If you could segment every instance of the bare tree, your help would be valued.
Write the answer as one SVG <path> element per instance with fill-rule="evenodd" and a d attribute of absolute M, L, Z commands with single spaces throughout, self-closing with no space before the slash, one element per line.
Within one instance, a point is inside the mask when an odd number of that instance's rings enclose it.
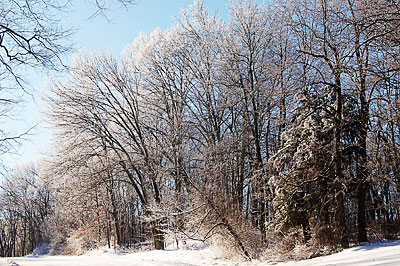
<path fill-rule="evenodd" d="M 0 243 L 2 256 L 23 256 L 33 251 L 38 245 L 47 241 L 43 225 L 51 210 L 51 192 L 50 183 L 41 177 L 36 166 L 30 165 L 20 169 L 16 169 L 2 182 L 0 198 L 2 207 L 1 208 L 0 228 L 1 232 Z"/>
<path fill-rule="evenodd" d="M 47 71 L 59 71 L 64 70 L 63 58 L 72 48 L 70 38 L 74 31 L 73 29 L 66 29 L 62 24 L 60 17 L 67 12 L 72 4 L 69 0 L 52 0 L 48 1 L 44 0 L 31 1 L 19 0 L 7 0 L 0 3 L 0 91 L 2 95 L 0 99 L 0 119 L 5 120 L 15 116 L 11 111 L 15 105 L 21 101 L 23 95 L 27 93 L 32 94 L 29 84 L 29 78 L 26 74 L 26 70 Z M 2 154 L 10 152 L 14 146 L 18 146 L 23 139 L 30 131 L 30 129 L 22 133 L 18 133 L 6 128 L 0 128 L 0 153 Z M 105 1 L 93 1 L 96 8 L 95 14 L 105 14 L 114 1 L 103 0 Z M 133 0 L 117 0 L 118 3 L 126 8 L 137 3 Z"/>

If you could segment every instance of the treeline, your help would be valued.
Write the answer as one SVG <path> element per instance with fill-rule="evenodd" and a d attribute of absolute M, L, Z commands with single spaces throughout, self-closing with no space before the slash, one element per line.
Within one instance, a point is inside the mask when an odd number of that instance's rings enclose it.
<path fill-rule="evenodd" d="M 400 6 L 395 0 L 312 0 L 278 1 L 262 4 L 250 0 L 231 2 L 228 22 L 209 12 L 200 0 L 184 11 L 174 28 L 141 35 L 125 49 L 120 59 L 108 54 L 76 55 L 67 81 L 54 82 L 47 97 L 49 119 L 57 128 L 57 153 L 50 161 L 44 175 L 53 177 L 52 214 L 47 217 L 46 226 L 53 228 L 48 236 L 59 247 L 86 236 L 85 245 L 93 246 L 108 242 L 124 246 L 142 243 L 152 235 L 155 249 L 163 249 L 166 236 L 201 239 L 218 238 L 222 245 L 230 245 L 248 259 L 255 257 L 265 247 L 283 239 L 315 246 L 347 247 L 350 243 L 370 240 L 396 238 L 399 231 L 399 194 L 400 189 L 399 154 L 400 101 L 399 96 L 399 36 Z"/>
<path fill-rule="evenodd" d="M 35 168 L 31 166 L 27 166 L 15 171 L 6 179 L 2 182 L 0 200 L 0 257 L 20 256 L 24 256 L 31 253 L 38 246 L 43 243 L 50 242 L 46 235 L 43 226 L 50 211 L 51 203 L 50 197 L 51 193 L 49 185 L 44 179 L 40 178 Z"/>

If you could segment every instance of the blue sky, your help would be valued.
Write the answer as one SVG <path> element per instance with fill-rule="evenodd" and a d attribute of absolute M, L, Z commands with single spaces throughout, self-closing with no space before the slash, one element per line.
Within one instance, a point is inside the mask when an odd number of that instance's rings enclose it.
<path fill-rule="evenodd" d="M 131 7 L 128 11 L 123 8 L 118 7 L 106 15 L 110 21 L 100 16 L 90 19 L 89 18 L 96 10 L 93 5 L 94 0 L 74 0 L 72 3 L 71 11 L 61 19 L 63 25 L 78 29 L 71 39 L 75 48 L 88 52 L 93 50 L 98 52 L 109 49 L 115 54 L 119 54 L 126 45 L 132 42 L 137 37 L 140 32 L 150 32 L 157 28 L 165 29 L 174 25 L 175 21 L 174 17 L 179 17 L 179 11 L 193 3 L 193 0 L 139 0 L 137 5 Z M 5 164 L 10 167 L 14 167 L 23 164 L 39 160 L 42 155 L 51 152 L 51 129 L 42 120 L 42 116 L 39 111 L 44 108 L 40 100 L 40 94 L 46 92 L 46 82 L 47 78 L 45 73 L 41 73 L 33 72 L 29 80 L 32 84 L 34 97 L 34 102 L 30 96 L 26 97 L 24 106 L 20 106 L 18 119 L 14 119 L 10 121 L 8 126 L 16 131 L 21 132 L 38 123 L 40 124 L 32 131 L 33 135 L 29 137 L 29 141 L 24 141 L 21 147 L 17 150 L 17 154 L 4 156 L 3 159 Z M 217 12 L 221 17 L 226 18 L 228 13 L 226 6 L 229 0 L 206 0 L 205 3 L 210 12 Z M 118 0 L 109 0 L 116 4 Z"/>
<path fill-rule="evenodd" d="M 166 29 L 174 24 L 173 16 L 179 17 L 179 13 L 180 9 L 188 7 L 194 1 L 190 0 L 141 0 L 127 12 L 123 8 L 107 14 L 112 23 L 108 23 L 107 20 L 99 16 L 91 20 L 86 20 L 94 9 L 84 1 L 80 0 L 79 6 L 75 6 L 75 10 L 74 15 L 69 17 L 67 22 L 75 27 L 79 25 L 80 29 L 74 37 L 75 41 L 84 49 L 91 48 L 98 50 L 110 48 L 114 52 L 118 53 L 126 44 L 131 43 L 140 31 L 146 32 L 150 32 L 156 28 Z M 221 0 L 209 0 L 204 2 L 210 11 L 217 11 L 222 16 L 226 17 L 227 12 L 226 5 L 229 1 Z"/>

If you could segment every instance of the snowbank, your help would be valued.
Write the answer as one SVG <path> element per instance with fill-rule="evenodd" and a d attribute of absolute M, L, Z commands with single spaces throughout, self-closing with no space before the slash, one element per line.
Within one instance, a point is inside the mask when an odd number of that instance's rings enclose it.
<path fill-rule="evenodd" d="M 328 265 L 337 266 L 347 266 L 351 265 L 364 266 L 381 265 L 390 266 L 396 266 L 400 265 L 400 241 L 394 241 L 396 242 L 378 243 L 367 245 L 357 246 L 350 248 L 338 253 L 323 257 L 319 257 L 313 259 L 296 262 L 291 262 L 279 264 L 277 265 L 284 266 L 304 266 L 308 265 L 317 266 L 324 266 Z"/>
<path fill-rule="evenodd" d="M 279 262 L 271 261 L 261 262 L 255 261 L 246 263 L 242 262 L 223 261 L 217 258 L 213 249 L 208 247 L 196 249 L 171 249 L 163 251 L 148 251 L 132 253 L 126 253 L 115 250 L 100 249 L 81 256 L 30 256 L 18 258 L 2 258 L 0 261 L 0 266 L 136 266 L 150 266 L 154 265 L 161 266 L 167 266 L 175 265 L 179 266 L 198 265 L 238 265 L 259 266 L 266 265 L 289 266 L 324 266 L 329 265 L 342 266 L 347 265 L 368 266 L 377 265 L 394 266 L 400 265 L 400 241 L 376 244 L 352 247 L 336 254 L 297 262 Z"/>

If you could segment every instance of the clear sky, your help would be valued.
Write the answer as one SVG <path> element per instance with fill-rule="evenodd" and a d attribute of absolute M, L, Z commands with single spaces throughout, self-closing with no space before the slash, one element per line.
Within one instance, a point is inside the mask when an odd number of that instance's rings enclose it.
<path fill-rule="evenodd" d="M 96 10 L 92 3 L 96 0 L 73 0 L 71 10 L 63 19 L 61 23 L 67 27 L 72 27 L 78 29 L 71 38 L 75 48 L 88 52 L 93 50 L 98 52 L 109 49 L 115 54 L 119 54 L 126 45 L 132 42 L 137 37 L 140 32 L 150 32 L 157 28 L 165 29 L 174 25 L 175 21 L 174 17 L 179 17 L 179 11 L 193 3 L 193 0 L 139 0 L 137 5 L 130 7 L 128 11 L 122 8 L 117 8 L 106 15 L 110 21 L 100 16 L 90 19 L 89 18 Z M 18 119 L 13 118 L 7 125 L 17 132 L 21 132 L 38 123 L 40 124 L 32 131 L 33 135 L 30 136 L 28 141 L 24 141 L 21 147 L 17 150 L 17 154 L 4 156 L 3 158 L 4 162 L 7 166 L 12 167 L 22 164 L 37 161 L 44 154 L 51 152 L 51 129 L 42 121 L 42 117 L 39 110 L 43 109 L 39 94 L 46 92 L 46 74 L 42 73 L 33 73 L 30 79 L 33 88 L 34 102 L 30 96 L 26 97 L 26 102 L 23 107 L 21 105 Z M 210 12 L 217 12 L 222 18 L 226 18 L 228 13 L 226 5 L 229 1 L 227 0 L 206 0 L 205 3 Z M 108 0 L 113 3 L 117 3 L 117 0 Z"/>

